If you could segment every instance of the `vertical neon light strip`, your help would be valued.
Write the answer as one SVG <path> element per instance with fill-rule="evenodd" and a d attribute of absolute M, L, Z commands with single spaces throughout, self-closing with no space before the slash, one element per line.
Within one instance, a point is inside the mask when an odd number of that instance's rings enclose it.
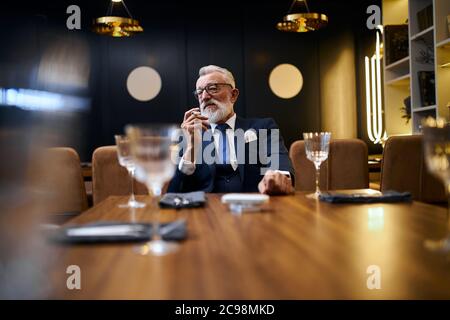
<path fill-rule="evenodd" d="M 366 115 L 367 127 L 367 131 L 370 141 L 374 141 L 375 140 L 372 134 L 371 117 L 371 104 L 370 100 L 371 96 L 370 85 L 370 72 L 369 59 L 366 55 L 365 58 L 365 68 L 366 88 Z"/>
<path fill-rule="evenodd" d="M 376 135 L 377 141 L 374 143 L 378 143 L 381 142 L 382 132 L 382 103 L 381 80 L 381 71 L 380 44 L 380 39 L 379 34 L 380 33 L 376 32 L 376 68 L 377 73 L 376 77 L 377 85 L 377 109 L 378 131 L 375 132 L 375 137 Z"/>
<path fill-rule="evenodd" d="M 374 144 L 381 143 L 383 129 L 382 116 L 382 104 L 381 71 L 380 39 L 378 31 L 382 32 L 382 26 L 378 26 L 376 34 L 376 47 L 375 54 L 369 59 L 366 55 L 365 60 L 366 92 L 366 109 L 367 129 L 368 137 Z"/>
<path fill-rule="evenodd" d="M 377 135 L 378 130 L 377 115 L 377 107 L 376 82 L 375 60 L 375 56 L 374 54 L 371 58 L 371 83 L 372 93 L 371 91 L 372 99 L 372 104 L 371 108 L 372 112 L 371 119 L 372 117 L 373 136 L 375 139 L 374 143 L 377 143 L 378 138 Z"/>

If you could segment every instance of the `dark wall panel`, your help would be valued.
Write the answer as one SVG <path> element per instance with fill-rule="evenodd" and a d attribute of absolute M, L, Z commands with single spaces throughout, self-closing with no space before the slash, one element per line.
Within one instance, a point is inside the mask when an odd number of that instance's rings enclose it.
<path fill-rule="evenodd" d="M 319 64 L 317 52 L 318 41 L 316 36 L 305 34 L 301 35 L 282 33 L 275 29 L 273 24 L 262 26 L 248 22 L 245 34 L 245 97 L 248 117 L 273 117 L 279 125 L 288 146 L 294 141 L 300 138 L 301 132 L 320 128 L 319 73 Z M 302 89 L 298 95 L 289 99 L 281 99 L 273 93 L 269 86 L 269 77 L 272 70 L 278 65 L 285 63 L 292 64 L 298 68 L 302 74 L 304 82 Z"/>
<path fill-rule="evenodd" d="M 176 120 L 175 115 L 180 114 L 186 101 L 185 70 L 185 46 L 183 29 L 181 25 L 179 27 L 161 28 L 149 28 L 150 31 L 136 37 L 125 39 L 118 39 L 106 38 L 102 39 L 101 51 L 104 58 L 100 72 L 101 81 L 100 104 L 102 116 L 104 141 L 113 142 L 112 134 L 122 132 L 124 127 L 127 123 L 140 122 L 152 122 L 156 123 L 167 122 L 172 122 Z M 136 100 L 128 93 L 126 85 L 128 75 L 135 68 L 141 66 L 148 66 L 157 70 L 161 77 L 162 85 L 161 90 L 155 98 L 146 102 Z"/>
<path fill-rule="evenodd" d="M 195 13 L 188 18 L 186 27 L 187 57 L 188 90 L 191 92 L 195 89 L 196 82 L 198 77 L 198 70 L 203 66 L 211 64 L 222 66 L 230 70 L 234 75 L 237 87 L 242 89 L 244 85 L 244 67 L 242 41 L 243 43 L 242 24 L 243 22 L 240 10 L 236 10 L 235 15 L 229 16 L 223 13 L 219 16 L 204 16 L 204 14 Z M 235 111 L 241 115 L 245 115 L 245 107 L 243 99 L 239 99 L 235 105 Z M 189 106 L 193 105 L 197 107 L 198 103 L 192 95 L 189 100 Z M 212 26 L 207 28 L 204 26 Z"/>

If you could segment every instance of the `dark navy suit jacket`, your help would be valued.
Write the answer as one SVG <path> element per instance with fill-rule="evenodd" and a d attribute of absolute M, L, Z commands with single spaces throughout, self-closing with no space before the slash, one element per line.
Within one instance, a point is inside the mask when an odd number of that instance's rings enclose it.
<path fill-rule="evenodd" d="M 249 159 L 250 147 L 254 152 L 254 148 L 261 143 L 260 139 L 265 139 L 267 143 L 267 153 L 269 158 L 278 155 L 279 165 L 276 169 L 290 172 L 293 185 L 294 183 L 294 171 L 284 141 L 279 133 L 278 150 L 271 150 L 271 129 L 279 129 L 273 118 L 247 119 L 236 117 L 235 130 L 240 129 L 246 131 L 253 128 L 258 138 L 255 142 L 245 143 L 245 163 L 238 166 L 241 183 L 241 190 L 236 190 L 236 192 L 258 192 L 258 184 L 264 176 L 261 173 L 261 168 L 269 167 L 270 163 L 265 163 L 257 156 L 257 163 L 250 163 Z M 208 164 L 204 162 L 196 165 L 195 172 L 191 175 L 186 175 L 177 168 L 176 172 L 169 185 L 168 192 L 184 192 L 199 191 L 212 192 L 214 188 L 215 174 L 215 164 Z M 268 129 L 267 138 L 260 136 L 259 129 Z M 203 148 L 207 147 L 210 143 L 214 143 L 212 136 L 210 141 L 203 141 Z"/>

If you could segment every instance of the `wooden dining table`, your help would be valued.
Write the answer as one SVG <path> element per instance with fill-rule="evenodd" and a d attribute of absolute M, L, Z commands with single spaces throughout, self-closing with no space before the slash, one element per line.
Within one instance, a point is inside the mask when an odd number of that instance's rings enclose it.
<path fill-rule="evenodd" d="M 138 196 L 138 200 L 148 202 L 148 207 L 140 209 L 118 208 L 119 204 L 127 202 L 127 196 L 111 196 L 66 224 L 79 225 L 101 221 L 150 222 L 157 216 L 162 223 L 186 218 L 187 226 L 187 238 L 180 242 L 179 251 L 164 256 L 140 255 L 134 250 L 143 243 L 63 244 L 49 243 L 55 261 L 49 265 L 49 289 L 47 298 L 66 299 L 450 299 L 450 255 L 426 250 L 423 240 L 442 238 L 446 233 L 446 208 L 418 202 L 355 204 L 331 204 L 308 198 L 303 192 L 287 196 L 272 196 L 261 212 L 232 213 L 226 205 L 221 202 L 221 194 L 207 194 L 207 204 L 201 208 L 179 209 L 162 209 L 155 215 L 149 196 Z M 79 266 L 82 288 L 70 290 L 67 286 L 67 266 Z"/>

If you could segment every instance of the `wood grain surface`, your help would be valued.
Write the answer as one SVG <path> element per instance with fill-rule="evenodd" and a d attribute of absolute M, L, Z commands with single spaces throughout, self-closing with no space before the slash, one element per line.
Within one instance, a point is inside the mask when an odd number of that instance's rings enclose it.
<path fill-rule="evenodd" d="M 165 209 L 159 212 L 160 221 L 170 221 L 181 218 L 188 219 L 188 239 L 182 242 L 179 252 L 164 256 L 143 256 L 136 254 L 133 249 L 137 244 L 50 245 L 51 251 L 57 258 L 48 271 L 50 292 L 47 298 L 78 299 L 419 299 L 450 298 L 450 259 L 445 255 L 429 252 L 422 247 L 424 239 L 444 237 L 446 230 L 446 209 L 418 202 L 390 204 L 329 204 L 306 198 L 304 192 L 289 196 L 272 197 L 264 212 L 233 215 L 220 201 L 220 195 L 209 193 L 206 208 L 177 210 Z M 97 221 L 151 221 L 155 216 L 151 208 L 129 210 L 116 206 L 127 201 L 127 197 L 110 197 L 74 219 L 70 223 L 82 224 Z M 68 290 L 66 268 L 70 265 L 78 265 L 81 270 L 81 290 Z M 381 273 L 381 288 L 371 290 L 367 288 L 368 266 L 379 266 Z M 139 195 L 138 200 L 150 202 L 148 197 Z"/>

